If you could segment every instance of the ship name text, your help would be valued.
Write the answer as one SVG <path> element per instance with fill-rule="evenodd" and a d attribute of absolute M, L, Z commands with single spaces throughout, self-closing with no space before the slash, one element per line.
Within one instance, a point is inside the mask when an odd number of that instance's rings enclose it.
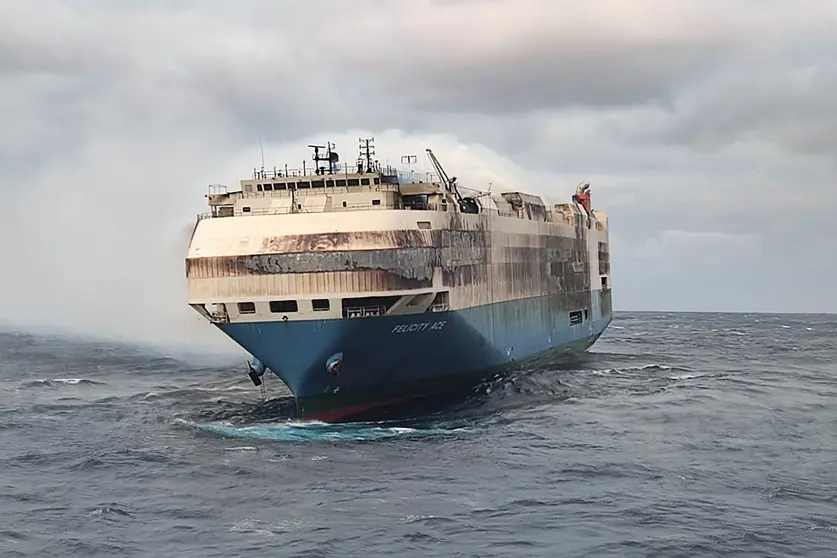
<path fill-rule="evenodd" d="M 414 332 L 424 331 L 443 330 L 446 324 L 446 321 L 438 321 L 436 322 L 428 322 L 397 325 L 392 329 L 391 334 L 413 333 Z"/>

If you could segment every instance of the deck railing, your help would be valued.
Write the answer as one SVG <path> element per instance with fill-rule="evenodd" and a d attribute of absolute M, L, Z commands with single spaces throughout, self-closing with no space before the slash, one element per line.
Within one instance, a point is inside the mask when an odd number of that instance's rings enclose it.
<path fill-rule="evenodd" d="M 266 180 L 320 176 L 324 178 L 341 175 L 358 174 L 357 164 L 338 163 L 335 167 L 334 172 L 330 174 L 327 170 L 323 173 L 315 166 L 301 168 L 275 167 L 271 169 L 253 169 L 252 180 Z M 378 173 L 386 177 L 397 177 L 401 183 L 420 182 L 439 182 L 437 173 L 428 172 L 406 171 L 387 165 L 376 167 L 370 170 L 366 170 L 361 174 Z"/>
<path fill-rule="evenodd" d="M 392 210 L 417 211 L 447 211 L 447 206 L 431 204 L 421 209 L 400 203 L 386 205 L 352 204 L 345 206 L 336 206 L 326 209 L 308 209 L 304 207 L 300 208 L 284 207 L 260 208 L 251 208 L 250 211 L 238 213 L 234 215 L 214 215 L 210 212 L 197 213 L 197 220 L 232 217 L 284 215 L 310 213 L 332 213 L 352 211 L 369 211 Z M 514 217 L 518 218 L 518 214 L 486 208 L 482 208 L 481 214 L 502 217 Z"/>
<path fill-rule="evenodd" d="M 385 315 L 387 311 L 387 307 L 382 305 L 380 306 L 375 306 L 353 307 L 344 308 L 344 317 L 349 318 L 360 318 Z"/>

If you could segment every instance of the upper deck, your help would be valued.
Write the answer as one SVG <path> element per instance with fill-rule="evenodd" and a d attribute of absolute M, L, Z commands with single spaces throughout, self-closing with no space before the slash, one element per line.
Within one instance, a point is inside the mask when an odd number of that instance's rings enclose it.
<path fill-rule="evenodd" d="M 240 189 L 231 191 L 224 185 L 209 186 L 208 201 L 210 212 L 199 215 L 199 219 L 213 218 L 377 210 L 403 210 L 453 212 L 473 214 L 485 214 L 531 220 L 572 224 L 578 211 L 575 204 L 563 203 L 548 208 L 539 196 L 518 192 L 495 194 L 464 188 L 446 174 L 431 150 L 427 150 L 428 157 L 437 171 L 426 173 L 402 170 L 389 166 L 382 166 L 370 157 L 369 140 L 360 140 L 366 143 L 366 150 L 355 164 L 340 163 L 331 143 L 326 155 L 321 158 L 318 146 L 314 146 L 314 159 L 317 163 L 325 161 L 326 165 L 304 165 L 298 169 L 279 168 L 254 170 L 251 178 L 240 180 Z M 607 227 L 605 215 L 596 211 L 596 226 L 601 229 Z M 408 156 L 411 162 L 415 162 L 415 156 Z"/>

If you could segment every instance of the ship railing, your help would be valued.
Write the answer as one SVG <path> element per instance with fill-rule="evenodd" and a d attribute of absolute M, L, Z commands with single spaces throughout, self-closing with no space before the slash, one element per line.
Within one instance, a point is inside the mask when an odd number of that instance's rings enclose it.
<path fill-rule="evenodd" d="M 230 321 L 229 315 L 225 312 L 213 311 L 215 312 L 209 312 L 210 320 L 214 323 L 226 323 Z"/>
<path fill-rule="evenodd" d="M 225 195 L 229 193 L 227 185 L 217 184 L 210 184 L 208 187 L 208 193 L 210 196 L 215 195 Z"/>
<path fill-rule="evenodd" d="M 387 310 L 387 306 L 379 306 L 348 307 L 344 309 L 344 316 L 351 319 L 356 318 L 361 318 L 385 315 Z"/>
<path fill-rule="evenodd" d="M 395 177 L 404 182 L 429 182 L 435 174 L 427 172 L 405 171 L 389 165 L 379 165 L 360 173 L 356 163 L 337 163 L 332 173 L 328 173 L 328 167 L 323 173 L 314 165 L 301 168 L 275 167 L 271 169 L 253 169 L 252 179 L 262 180 L 319 176 L 326 178 L 330 176 L 356 174 L 379 173 L 384 176 Z"/>
<path fill-rule="evenodd" d="M 447 204 L 430 204 L 420 207 L 415 207 L 411 205 L 398 202 L 384 205 L 358 204 L 348 204 L 344 206 L 333 206 L 327 209 L 311 209 L 304 206 L 300 208 L 290 207 L 252 208 L 249 211 L 238 213 L 234 216 L 254 216 L 285 215 L 300 213 L 330 213 L 335 212 L 358 211 L 400 210 L 421 211 L 438 211 L 443 212 L 447 211 Z M 498 216 L 520 218 L 517 214 L 483 207 L 481 214 Z M 235 215 L 214 215 L 210 212 L 197 214 L 197 220 L 231 217 Z"/>

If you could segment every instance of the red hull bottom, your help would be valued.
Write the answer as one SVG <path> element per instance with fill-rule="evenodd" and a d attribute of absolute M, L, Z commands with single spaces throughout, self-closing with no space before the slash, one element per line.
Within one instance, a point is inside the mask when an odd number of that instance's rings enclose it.
<path fill-rule="evenodd" d="M 333 423 L 348 422 L 357 417 L 378 410 L 389 408 L 396 404 L 403 402 L 423 398 L 427 395 L 418 395 L 408 396 L 369 402 L 338 408 L 334 408 L 320 411 L 308 412 L 300 415 L 300 419 L 304 421 L 318 421 L 328 423 Z"/>

